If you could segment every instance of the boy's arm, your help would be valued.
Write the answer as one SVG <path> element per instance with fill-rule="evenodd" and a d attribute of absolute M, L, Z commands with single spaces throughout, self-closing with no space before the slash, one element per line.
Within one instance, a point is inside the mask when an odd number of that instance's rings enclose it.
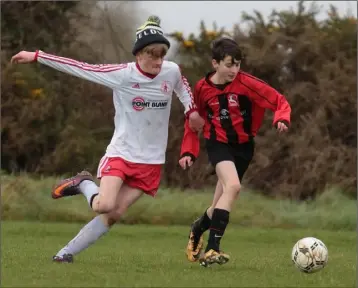
<path fill-rule="evenodd" d="M 187 156 L 191 157 L 193 162 L 198 158 L 200 150 L 200 143 L 199 139 L 198 132 L 194 132 L 189 126 L 189 122 L 187 118 L 185 121 L 184 128 L 184 133 L 181 147 L 180 158 Z"/>
<path fill-rule="evenodd" d="M 69 58 L 61 57 L 49 54 L 39 50 L 35 52 L 31 52 L 23 51 L 12 57 L 12 62 L 23 63 L 38 62 L 60 71 L 80 78 L 106 86 L 112 88 L 118 87 L 121 83 L 123 76 L 123 72 L 127 65 L 128 64 L 110 64 L 96 65 L 88 64 L 84 62 L 77 61 Z"/>
<path fill-rule="evenodd" d="M 263 108 L 273 110 L 274 114 L 273 124 L 276 128 L 280 122 L 285 124 L 288 128 L 291 122 L 290 116 L 291 114 L 291 108 L 288 102 L 285 97 L 272 87 L 265 83 L 264 82 L 256 81 L 254 86 L 252 89 L 251 85 L 246 85 L 249 91 L 249 97 L 259 106 Z"/>

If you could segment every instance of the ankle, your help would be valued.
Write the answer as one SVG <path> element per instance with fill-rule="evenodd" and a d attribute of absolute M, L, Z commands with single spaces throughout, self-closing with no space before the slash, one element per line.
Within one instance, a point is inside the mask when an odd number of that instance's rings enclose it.
<path fill-rule="evenodd" d="M 211 219 L 208 214 L 207 211 L 210 207 L 203 213 L 203 215 L 194 222 L 193 229 L 194 233 L 196 237 L 200 237 L 204 232 L 208 230 L 211 224 Z"/>
<path fill-rule="evenodd" d="M 214 250 L 218 252 L 220 251 L 220 244 L 221 240 L 224 235 L 227 226 L 229 222 L 229 216 L 230 212 L 226 210 L 222 209 L 219 209 L 215 208 L 214 210 L 210 228 L 210 232 L 208 242 L 207 250 L 213 249 Z"/>
<path fill-rule="evenodd" d="M 220 253 L 220 252 L 219 248 L 212 246 L 208 244 L 204 252 L 205 253 L 206 253 L 211 250 L 213 250 L 219 253 Z"/>

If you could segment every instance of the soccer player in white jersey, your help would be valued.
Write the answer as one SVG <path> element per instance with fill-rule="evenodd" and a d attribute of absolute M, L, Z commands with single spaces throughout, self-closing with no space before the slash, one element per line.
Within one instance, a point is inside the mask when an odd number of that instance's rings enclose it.
<path fill-rule="evenodd" d="M 63 248 L 52 259 L 57 262 L 73 262 L 73 256 L 86 248 L 107 232 L 112 225 L 119 220 L 129 207 L 137 201 L 144 193 L 154 197 L 160 184 L 160 174 L 162 165 L 165 161 L 168 133 L 168 126 L 173 90 L 177 95 L 184 107 L 184 112 L 190 123 L 192 129 L 198 131 L 202 128 L 204 121 L 199 115 L 193 101 L 191 90 L 187 81 L 181 74 L 178 65 L 172 62 L 163 60 L 170 46 L 169 41 L 164 37 L 159 18 L 153 15 L 136 31 L 136 40 L 132 51 L 136 58 L 136 62 L 123 64 L 99 65 L 92 65 L 66 58 L 51 55 L 41 51 L 31 52 L 23 51 L 13 56 L 11 63 L 26 63 L 37 62 L 61 71 L 87 80 L 107 86 L 113 90 L 113 100 L 116 112 L 114 121 L 115 127 L 114 134 L 105 154 L 99 163 L 97 174 L 100 184 L 99 188 L 95 183 L 90 173 L 84 171 L 73 177 L 63 180 L 54 187 L 52 194 L 53 199 L 80 194 L 84 195 L 93 211 L 100 214 L 90 222 Z"/>

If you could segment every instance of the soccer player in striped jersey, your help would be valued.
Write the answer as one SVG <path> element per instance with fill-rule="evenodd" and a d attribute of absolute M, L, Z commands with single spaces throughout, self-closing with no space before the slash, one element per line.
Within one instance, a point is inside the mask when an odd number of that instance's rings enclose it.
<path fill-rule="evenodd" d="M 203 267 L 214 263 L 223 264 L 229 261 L 229 255 L 220 250 L 220 242 L 228 225 L 230 212 L 241 188 L 243 177 L 254 155 L 254 139 L 262 123 L 266 109 L 272 110 L 274 114 L 273 124 L 278 132 L 286 132 L 290 124 L 290 118 L 291 108 L 285 97 L 262 80 L 240 70 L 240 66 L 242 58 L 242 53 L 235 41 L 229 38 L 222 38 L 214 41 L 212 49 L 212 63 L 214 71 L 209 73 L 195 85 L 194 94 L 194 101 L 201 115 L 205 120 L 203 131 L 209 160 L 216 172 L 218 179 L 212 205 L 192 224 L 187 247 L 187 257 L 189 261 L 194 262 L 198 260 Z M 182 143 L 180 165 L 184 169 L 193 164 L 199 153 L 199 141 L 197 133 L 188 127 L 190 122 L 186 121 L 184 138 Z M 210 230 L 208 242 L 204 252 L 201 256 L 203 244 L 203 234 L 206 230 Z"/>

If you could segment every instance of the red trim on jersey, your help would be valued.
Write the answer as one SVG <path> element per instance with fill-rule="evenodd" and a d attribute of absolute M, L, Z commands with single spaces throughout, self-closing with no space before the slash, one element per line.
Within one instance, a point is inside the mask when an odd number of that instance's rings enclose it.
<path fill-rule="evenodd" d="M 125 68 L 129 65 L 125 64 L 110 64 L 94 65 L 83 62 L 82 62 L 68 58 L 53 55 L 42 52 L 37 54 L 37 58 L 39 57 L 48 60 L 72 66 L 79 68 L 83 70 L 97 72 L 110 72 L 120 70 Z"/>
<path fill-rule="evenodd" d="M 179 71 L 181 75 L 181 79 L 183 84 L 185 88 L 187 93 L 189 94 L 191 101 L 191 102 L 189 105 L 189 112 L 188 110 L 185 115 L 187 119 L 188 118 L 190 114 L 196 111 L 197 111 L 197 107 L 195 103 L 193 94 L 188 81 L 185 76 L 181 74 L 181 69 L 179 65 Z"/>
<path fill-rule="evenodd" d="M 191 105 L 190 103 L 189 107 L 191 110 L 196 110 L 196 106 L 195 104 L 193 95 L 188 81 L 182 74 L 181 77 L 181 78 L 183 82 L 185 88 L 191 99 Z"/>
<path fill-rule="evenodd" d="M 38 54 L 39 54 L 39 50 L 36 50 L 34 60 L 32 61 L 37 62 Z"/>
<path fill-rule="evenodd" d="M 153 79 L 158 75 L 154 74 L 148 73 L 144 71 L 143 71 L 137 62 L 136 63 L 136 67 L 139 71 L 141 73 L 145 76 L 150 78 Z"/>

